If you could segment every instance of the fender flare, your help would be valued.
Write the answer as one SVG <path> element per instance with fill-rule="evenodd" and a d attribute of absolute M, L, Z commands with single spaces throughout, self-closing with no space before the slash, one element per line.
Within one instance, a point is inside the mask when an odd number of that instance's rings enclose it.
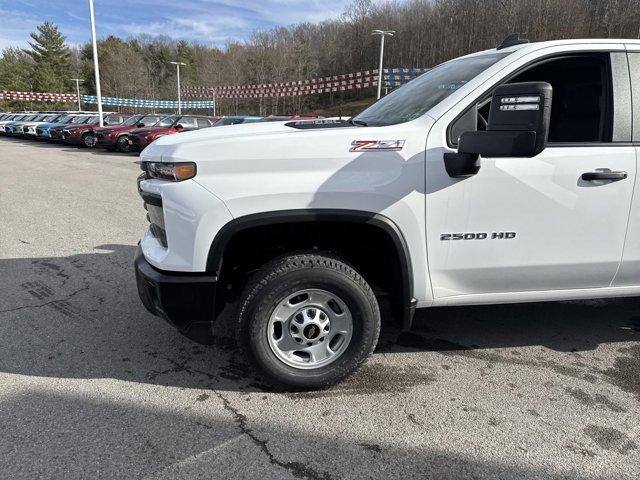
<path fill-rule="evenodd" d="M 249 228 L 266 225 L 299 222 L 311 222 L 326 221 L 356 223 L 371 225 L 381 229 L 389 236 L 394 246 L 400 263 L 402 283 L 402 323 L 404 329 L 410 329 L 417 302 L 414 297 L 413 273 L 409 248 L 399 227 L 389 218 L 381 214 L 367 211 L 340 209 L 295 209 L 257 213 L 235 218 L 222 227 L 213 240 L 208 254 L 206 271 L 220 278 L 224 254 L 228 243 L 234 235 Z"/>

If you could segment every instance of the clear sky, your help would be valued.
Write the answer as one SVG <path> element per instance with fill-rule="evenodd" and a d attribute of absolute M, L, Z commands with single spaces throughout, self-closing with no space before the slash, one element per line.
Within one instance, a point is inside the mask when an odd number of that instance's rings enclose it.
<path fill-rule="evenodd" d="M 112 34 L 124 37 L 140 34 L 166 35 L 174 38 L 221 46 L 229 39 L 242 40 L 247 38 L 253 30 L 308 21 L 315 22 L 338 17 L 351 0 L 94 0 L 98 38 Z M 0 49 L 9 46 L 25 47 L 31 31 L 46 19 L 57 24 L 70 43 L 82 43 L 90 40 L 90 30 L 88 14 L 88 0 L 0 0 Z"/>

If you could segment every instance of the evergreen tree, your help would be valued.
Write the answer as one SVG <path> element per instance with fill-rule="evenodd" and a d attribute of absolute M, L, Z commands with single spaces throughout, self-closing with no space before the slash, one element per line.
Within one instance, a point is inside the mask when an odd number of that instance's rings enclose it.
<path fill-rule="evenodd" d="M 31 75 L 31 69 L 32 65 L 31 58 L 24 52 L 17 48 L 5 48 L 0 57 L 0 90 L 31 91 L 33 82 Z"/>
<path fill-rule="evenodd" d="M 24 51 L 33 59 L 33 86 L 34 90 L 46 92 L 60 92 L 69 88 L 70 84 L 69 78 L 72 72 L 71 63 L 71 55 L 69 49 L 65 43 L 65 38 L 60 32 L 57 26 L 47 21 L 37 27 L 37 31 L 30 34 L 32 41 L 28 42 L 32 49 Z"/>

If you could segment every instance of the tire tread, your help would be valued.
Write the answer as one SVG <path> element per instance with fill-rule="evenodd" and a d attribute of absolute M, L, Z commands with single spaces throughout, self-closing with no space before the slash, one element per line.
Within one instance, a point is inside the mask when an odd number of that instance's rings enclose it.
<path fill-rule="evenodd" d="M 258 271 L 252 277 L 247 284 L 240 299 L 236 327 L 236 337 L 240 350 L 245 358 L 249 358 L 254 366 L 261 370 L 250 351 L 247 332 L 249 320 L 247 316 L 255 299 L 268 284 L 289 272 L 305 268 L 321 268 L 340 272 L 356 284 L 366 297 L 377 317 L 379 318 L 379 306 L 372 289 L 366 281 L 357 271 L 337 257 L 330 254 L 313 252 L 315 253 L 300 253 L 278 257 L 268 262 Z M 380 333 L 380 321 L 375 322 L 374 341 L 365 346 L 355 355 L 356 361 L 343 364 L 341 370 L 332 380 L 323 382 L 313 387 L 318 388 L 323 388 L 331 386 L 349 375 L 359 368 L 374 350 Z"/>

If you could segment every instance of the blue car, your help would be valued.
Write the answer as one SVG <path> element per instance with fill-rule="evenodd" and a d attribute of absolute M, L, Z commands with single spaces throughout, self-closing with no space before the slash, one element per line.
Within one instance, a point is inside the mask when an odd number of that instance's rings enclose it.
<path fill-rule="evenodd" d="M 75 118 L 80 116 L 85 117 L 88 115 L 84 114 L 66 114 L 54 122 L 45 123 L 41 124 L 36 127 L 36 139 L 46 141 L 50 140 L 51 138 L 50 130 L 55 127 L 62 126 L 71 123 Z"/>
<path fill-rule="evenodd" d="M 36 132 L 36 128 L 40 125 L 45 123 L 49 123 L 56 122 L 66 115 L 62 113 L 50 113 L 41 116 L 41 117 L 33 121 L 24 121 L 20 122 L 22 129 L 22 137 L 34 139 L 37 135 Z"/>

